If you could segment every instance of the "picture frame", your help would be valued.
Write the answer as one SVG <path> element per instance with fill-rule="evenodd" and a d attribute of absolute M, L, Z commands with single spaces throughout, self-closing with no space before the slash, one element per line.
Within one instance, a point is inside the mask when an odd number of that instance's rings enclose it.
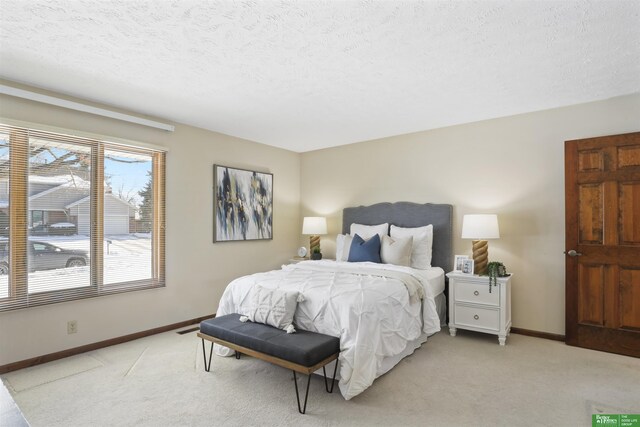
<path fill-rule="evenodd" d="M 273 174 L 214 164 L 213 206 L 213 242 L 245 241 L 258 240 L 273 240 Z"/>
<path fill-rule="evenodd" d="M 460 272 L 460 274 L 463 270 L 464 264 L 464 260 L 468 259 L 468 255 L 455 255 L 454 260 L 454 272 Z"/>
<path fill-rule="evenodd" d="M 463 267 L 462 274 L 473 275 L 474 273 L 474 260 L 472 259 L 465 259 L 463 262 Z"/>

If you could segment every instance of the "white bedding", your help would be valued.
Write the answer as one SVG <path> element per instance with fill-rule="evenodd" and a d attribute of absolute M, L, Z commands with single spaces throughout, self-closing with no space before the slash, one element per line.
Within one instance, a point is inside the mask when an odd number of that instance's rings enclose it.
<path fill-rule="evenodd" d="M 228 285 L 221 299 L 217 312 L 218 316 L 234 313 L 245 315 L 249 309 L 248 292 L 256 284 L 269 288 L 300 291 L 304 296 L 304 301 L 299 303 L 294 318 L 295 325 L 302 329 L 339 337 L 341 342 L 339 386 L 342 394 L 347 400 L 359 394 L 372 384 L 375 379 L 389 369 L 383 366 L 383 359 L 399 355 L 406 350 L 409 343 L 415 341 L 425 334 L 430 335 L 440 330 L 440 323 L 434 299 L 444 288 L 444 271 L 436 267 L 426 270 L 418 270 L 408 267 L 371 263 L 354 263 L 331 261 L 307 261 L 285 266 L 281 269 L 238 278 Z M 410 294 L 411 284 L 416 278 L 423 287 L 424 301 Z M 216 346 L 216 353 L 222 355 L 232 355 L 225 347 Z M 405 280 L 397 277 L 399 273 L 409 275 Z"/>

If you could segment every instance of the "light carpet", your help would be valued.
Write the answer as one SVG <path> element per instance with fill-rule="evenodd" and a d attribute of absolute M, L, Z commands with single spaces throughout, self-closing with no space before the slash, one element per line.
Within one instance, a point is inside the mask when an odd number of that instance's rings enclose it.
<path fill-rule="evenodd" d="M 268 426 L 408 425 L 451 426 L 523 426 L 534 425 L 591 426 L 591 414 L 610 409 L 625 413 L 640 413 L 640 359 L 571 347 L 559 342 L 511 334 L 505 347 L 498 346 L 496 337 L 464 331 L 452 338 L 444 331 L 436 335 L 387 374 L 377 379 L 370 388 L 350 401 L 344 401 L 337 388 L 332 395 L 325 392 L 322 377 L 312 379 L 306 416 L 297 411 L 291 372 L 248 356 L 241 359 L 214 357 L 210 373 L 204 372 L 201 344 L 194 332 L 183 335 L 169 332 L 83 354 L 99 363 L 81 362 L 84 368 L 73 370 L 54 362 L 5 375 L 3 379 L 31 426 Z M 15 383 L 24 385 L 20 392 L 12 387 Z"/>
<path fill-rule="evenodd" d="M 89 355 L 82 354 L 54 361 L 47 364 L 36 366 L 32 368 L 6 374 L 4 378 L 13 391 L 20 392 L 27 390 L 31 388 L 55 381 L 93 369 L 103 366 L 102 363 Z"/>

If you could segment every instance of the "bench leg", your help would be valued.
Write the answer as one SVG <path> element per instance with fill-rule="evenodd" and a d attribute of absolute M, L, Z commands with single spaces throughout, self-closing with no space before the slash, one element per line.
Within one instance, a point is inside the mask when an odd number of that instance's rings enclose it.
<path fill-rule="evenodd" d="M 328 393 L 332 393 L 335 383 L 335 378 L 337 370 L 338 362 L 336 358 L 335 363 L 333 377 L 331 381 L 331 388 L 328 387 L 327 381 L 327 377 L 326 373 L 325 366 L 323 366 L 323 371 L 325 386 L 325 388 Z"/>
<path fill-rule="evenodd" d="M 212 357 L 212 351 L 214 344 L 213 342 L 211 343 L 210 352 L 208 365 L 207 362 L 204 338 L 200 340 L 202 340 L 202 344 L 204 363 L 204 367 L 206 372 L 210 372 L 210 368 Z"/>
<path fill-rule="evenodd" d="M 241 353 L 236 350 L 235 351 L 235 357 L 238 361 L 240 359 L 241 355 Z"/>
<path fill-rule="evenodd" d="M 298 409 L 301 414 L 305 414 L 308 397 L 309 387 L 310 383 L 311 375 L 312 374 L 308 375 L 308 380 L 307 384 L 305 397 L 304 404 L 303 408 L 301 409 L 300 405 L 300 401 L 298 389 L 297 382 L 296 372 L 292 370 L 293 374 L 297 401 Z"/>

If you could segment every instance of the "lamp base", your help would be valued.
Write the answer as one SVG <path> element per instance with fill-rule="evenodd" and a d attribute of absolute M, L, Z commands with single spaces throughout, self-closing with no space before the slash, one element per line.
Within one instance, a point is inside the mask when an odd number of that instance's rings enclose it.
<path fill-rule="evenodd" d="M 320 248 L 320 236 L 318 235 L 313 235 L 311 236 L 310 237 L 310 254 L 313 254 L 315 248 L 318 248 L 318 252 Z"/>
<path fill-rule="evenodd" d="M 479 275 L 487 275 L 488 255 L 488 242 L 485 240 L 473 240 L 472 245 L 474 265 L 474 274 Z"/>

